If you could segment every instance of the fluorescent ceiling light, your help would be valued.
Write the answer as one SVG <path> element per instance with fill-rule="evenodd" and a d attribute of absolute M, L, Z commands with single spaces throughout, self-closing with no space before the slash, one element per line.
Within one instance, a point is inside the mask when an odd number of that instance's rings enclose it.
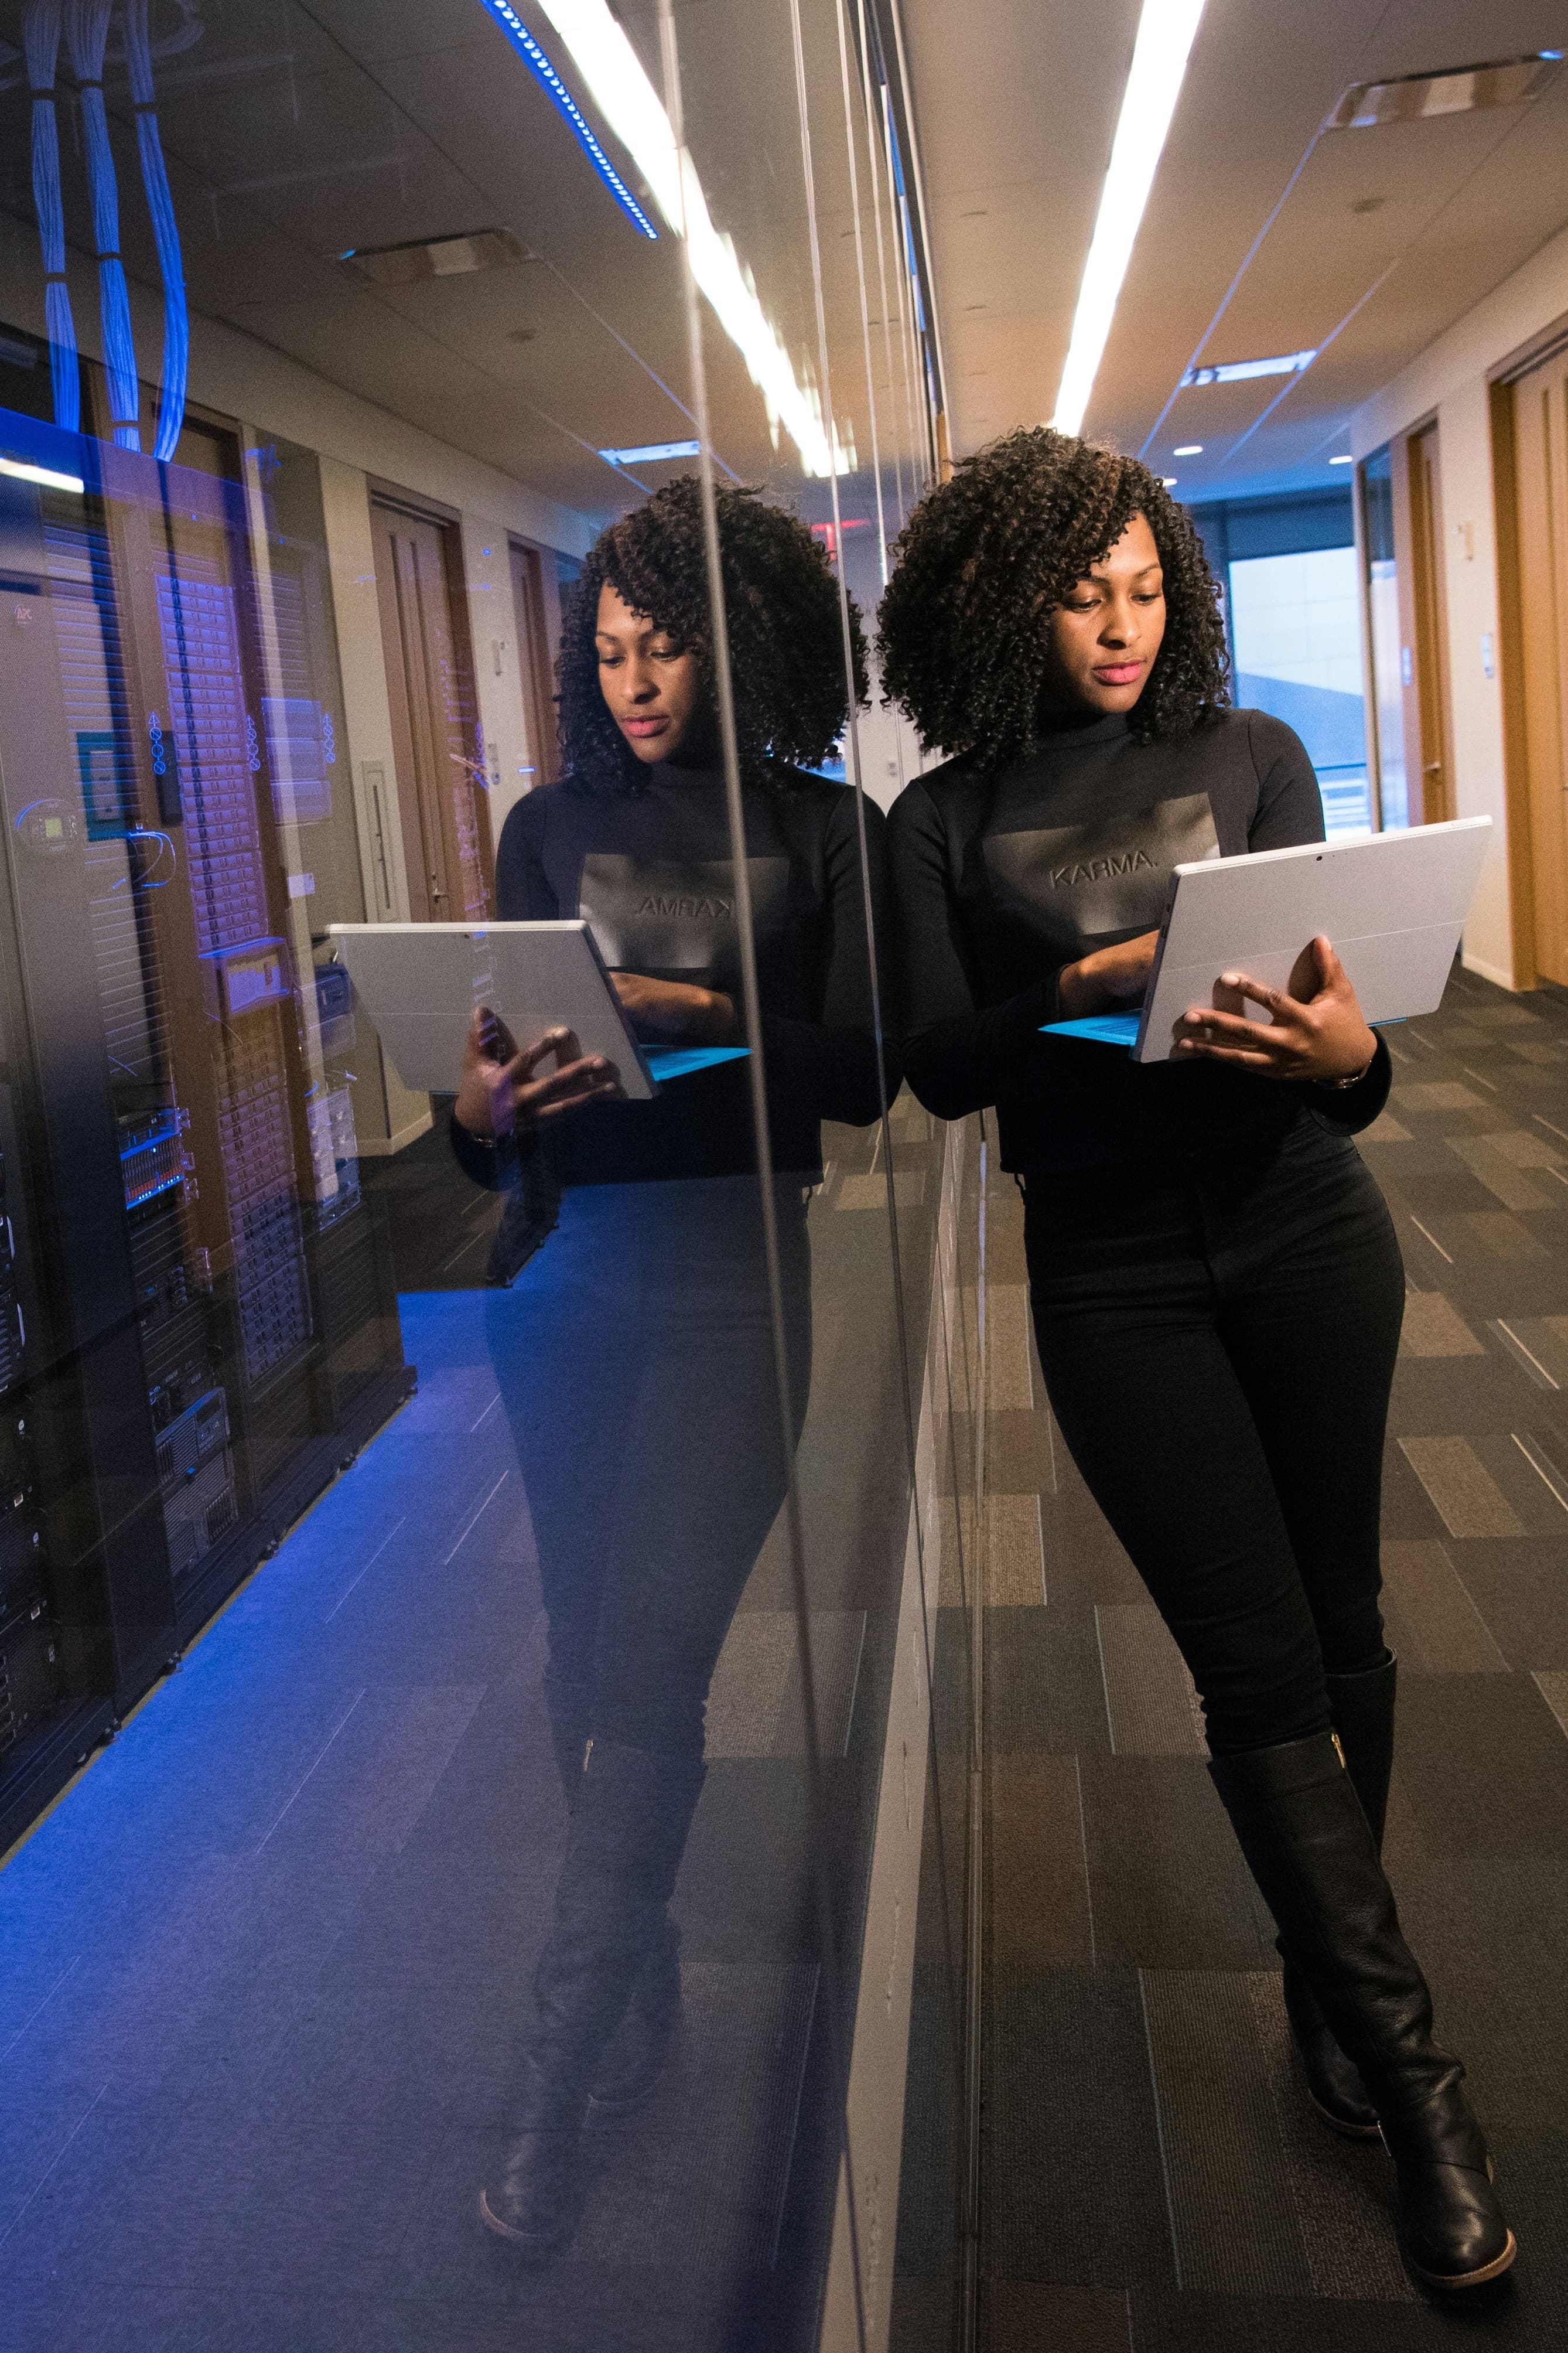
<path fill-rule="evenodd" d="M 1331 466 L 1344 466 L 1352 464 L 1354 461 L 1352 454 L 1342 454 L 1331 458 L 1328 462 Z"/>
<path fill-rule="evenodd" d="M 1053 420 L 1058 430 L 1075 435 L 1080 430 L 1134 244 L 1177 100 L 1205 0 L 1144 0 L 1094 232 L 1086 261 Z"/>
<path fill-rule="evenodd" d="M 700 453 L 700 443 L 696 438 L 635 447 L 601 448 L 597 454 L 607 462 L 620 467 L 698 457 Z"/>
<path fill-rule="evenodd" d="M 481 0 L 483 4 L 520 51 L 563 115 L 603 180 L 633 223 L 647 239 L 657 240 L 658 232 L 608 158 L 552 64 L 507 0 Z"/>
<path fill-rule="evenodd" d="M 84 494 L 85 485 L 81 478 L 16 459 L 0 457 L 0 475 L 44 487 L 79 495 Z"/>
<path fill-rule="evenodd" d="M 750 271 L 741 263 L 730 237 L 716 229 L 689 151 L 677 151 L 669 119 L 623 27 L 603 0 L 540 0 L 541 6 L 563 42 L 602 115 L 629 153 L 668 226 L 688 242 L 693 276 L 761 393 L 773 432 L 781 425 L 796 446 L 805 473 L 820 477 L 852 471 L 855 453 L 841 441 L 830 449 L 816 391 L 800 384 L 784 342 L 762 309 Z M 483 0 L 483 5 L 519 41 L 522 29 L 507 0 Z M 1182 0 L 1184 7 L 1201 6 L 1201 0 Z"/>
<path fill-rule="evenodd" d="M 1168 489 L 1177 487 L 1177 477 L 1162 478 L 1162 486 Z"/>
<path fill-rule="evenodd" d="M 1194 456 L 1203 453 L 1204 445 L 1183 445 L 1174 448 L 1172 454 L 1177 458 Z"/>
<path fill-rule="evenodd" d="M 1187 389 L 1291 374 L 1305 370 L 1317 356 L 1316 349 L 1258 359 L 1189 368 L 1180 380 L 1180 388 Z"/>
<path fill-rule="evenodd" d="M 1552 80 L 1563 51 L 1543 50 L 1528 56 L 1432 73 L 1409 75 L 1353 86 L 1346 91 L 1324 128 L 1331 130 L 1373 127 L 1518 103 L 1537 98 Z"/>

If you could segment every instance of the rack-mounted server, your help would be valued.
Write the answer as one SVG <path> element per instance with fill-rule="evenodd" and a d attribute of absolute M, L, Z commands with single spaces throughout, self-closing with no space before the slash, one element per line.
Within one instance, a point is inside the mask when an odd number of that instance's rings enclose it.
<path fill-rule="evenodd" d="M 391 1265 L 380 1206 L 359 1191 L 350 1079 L 323 1055 L 325 1008 L 292 913 L 291 874 L 330 810 L 324 723 L 307 725 L 311 651 L 279 560 L 258 561 L 235 438 L 210 427 L 200 470 L 172 467 L 26 419 L 0 419 L 39 440 L 42 468 L 81 491 L 0 477 L 0 871 L 9 923 L 0 923 L 0 1145 L 6 1145 L 0 1256 L 0 1848 L 407 1392 Z M 274 770 L 292 760 L 319 771 L 310 793 Z M 280 644 L 289 665 L 282 697 L 269 690 Z M 268 621 L 276 588 L 288 628 Z"/>

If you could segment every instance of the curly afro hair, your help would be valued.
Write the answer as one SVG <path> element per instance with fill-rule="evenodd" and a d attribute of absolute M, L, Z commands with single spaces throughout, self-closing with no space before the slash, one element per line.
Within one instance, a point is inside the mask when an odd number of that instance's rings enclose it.
<path fill-rule="evenodd" d="M 720 487 L 717 506 L 738 742 L 743 773 L 760 777 L 768 759 L 806 767 L 820 764 L 841 736 L 849 716 L 838 586 L 825 551 L 804 523 L 744 487 Z M 563 770 L 579 789 L 636 791 L 647 778 L 611 716 L 600 689 L 595 640 L 600 588 L 608 583 L 630 607 L 711 666 L 711 646 L 700 481 L 694 475 L 673 480 L 599 535 L 564 609 L 557 673 Z M 866 647 L 858 612 L 851 599 L 849 612 L 857 709 L 868 700 Z"/>
<path fill-rule="evenodd" d="M 1133 734 L 1144 740 L 1188 732 L 1227 703 L 1226 637 L 1215 583 L 1195 529 L 1156 477 L 1139 461 L 1046 427 L 1015 431 L 958 465 L 952 478 L 921 501 L 898 542 L 898 564 L 879 608 L 883 687 L 912 718 L 925 747 L 973 759 L 992 772 L 1016 756 L 1037 733 L 1046 617 L 1109 551 L 1135 515 L 1145 517 L 1163 565 L 1167 618 L 1164 638 L 1142 693 L 1128 716 Z"/>

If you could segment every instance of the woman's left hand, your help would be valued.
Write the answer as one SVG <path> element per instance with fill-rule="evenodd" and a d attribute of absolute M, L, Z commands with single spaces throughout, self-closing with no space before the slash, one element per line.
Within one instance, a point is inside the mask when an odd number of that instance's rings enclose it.
<path fill-rule="evenodd" d="M 658 980 L 629 972 L 615 971 L 610 977 L 637 1037 L 655 1041 L 678 1041 L 720 1045 L 734 1043 L 739 1032 L 734 1003 L 728 995 L 689 984 Z"/>
<path fill-rule="evenodd" d="M 1205 1059 L 1252 1071 L 1261 1077 L 1294 1082 L 1334 1082 L 1359 1076 L 1369 1067 L 1376 1052 L 1377 1039 L 1365 1021 L 1350 982 L 1329 940 L 1321 934 L 1310 943 L 1292 979 L 1300 978 L 1310 992 L 1303 1000 L 1233 972 L 1222 975 L 1215 992 L 1260 1004 L 1272 1017 L 1267 1025 L 1216 1007 L 1190 1008 L 1173 1027 L 1176 1060 Z"/>

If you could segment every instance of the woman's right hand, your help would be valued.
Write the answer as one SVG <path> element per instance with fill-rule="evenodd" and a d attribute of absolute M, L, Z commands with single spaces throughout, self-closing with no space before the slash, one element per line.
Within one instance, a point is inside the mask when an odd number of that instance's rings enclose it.
<path fill-rule="evenodd" d="M 1078 1018 L 1140 1000 L 1145 993 L 1160 934 L 1156 929 L 1092 954 L 1063 968 L 1058 976 L 1058 1001 L 1064 1018 Z"/>
<path fill-rule="evenodd" d="M 476 1010 L 466 1040 L 453 1116 L 468 1134 L 490 1142 L 508 1134 L 520 1138 L 589 1102 L 614 1098 L 620 1094 L 620 1076 L 616 1065 L 598 1056 L 584 1057 L 576 1035 L 568 1028 L 556 1026 L 520 1050 L 502 1021 L 486 1008 Z M 539 1065 L 552 1057 L 556 1067 L 546 1076 L 535 1076 Z"/>

